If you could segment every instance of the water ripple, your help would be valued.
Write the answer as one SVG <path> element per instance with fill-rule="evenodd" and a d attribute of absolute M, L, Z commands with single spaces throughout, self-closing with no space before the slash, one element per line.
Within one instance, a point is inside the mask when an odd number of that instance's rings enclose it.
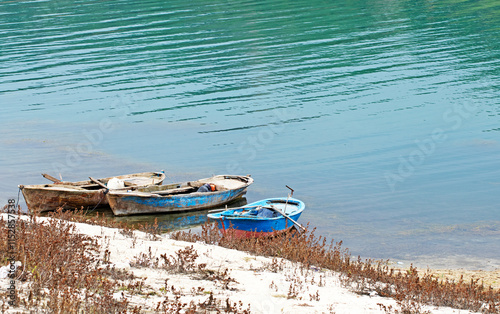
<path fill-rule="evenodd" d="M 107 133 L 98 149 L 108 149 L 129 159 L 148 157 L 161 163 L 176 162 L 188 168 L 200 166 L 200 158 L 191 152 L 195 146 L 218 169 L 226 169 L 228 159 L 236 160 L 241 169 L 260 172 L 267 184 L 288 180 L 297 184 L 319 213 L 337 213 L 345 225 L 356 225 L 356 230 L 397 228 L 398 217 L 419 215 L 423 222 L 439 217 L 449 222 L 453 219 L 471 220 L 470 207 L 479 213 L 477 219 L 489 220 L 492 204 L 499 204 L 490 185 L 498 165 L 497 145 L 461 146 L 456 141 L 468 140 L 480 143 L 498 143 L 500 52 L 499 24 L 500 6 L 496 1 L 436 2 L 394 1 L 390 2 L 258 1 L 242 0 L 222 3 L 150 0 L 135 2 L 121 0 L 110 2 L 91 0 L 66 1 L 0 1 L 0 108 L 2 116 L 15 131 L 2 129 L 2 133 L 15 138 L 26 132 L 20 129 L 42 120 L 46 125 L 33 128 L 32 136 L 52 138 L 71 137 L 70 143 L 82 143 L 78 137 L 91 123 L 111 119 L 119 134 Z M 435 130 L 446 130 L 446 140 L 433 143 L 432 153 L 424 154 L 417 143 L 427 143 Z M 244 147 L 246 137 L 262 134 L 267 130 L 274 131 L 254 146 Z M 388 173 L 396 175 L 399 190 L 391 193 L 384 178 Z M 43 151 L 44 167 L 56 158 Z M 16 163 L 3 156 L 10 171 L 24 172 L 11 166 Z M 403 166 L 417 156 L 423 156 L 417 165 Z M 459 111 L 465 105 L 475 109 L 471 112 Z M 26 167 L 35 167 L 31 155 Z M 60 126 L 69 125 L 62 135 Z M 172 136 L 172 129 L 183 131 Z M 172 146 L 180 153 L 171 154 Z M 453 200 L 457 193 L 463 199 Z M 324 195 L 335 195 L 326 201 Z"/>

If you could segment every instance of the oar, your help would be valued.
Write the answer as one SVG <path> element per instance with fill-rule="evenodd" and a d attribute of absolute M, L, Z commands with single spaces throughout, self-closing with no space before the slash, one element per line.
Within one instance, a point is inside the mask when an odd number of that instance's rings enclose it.
<path fill-rule="evenodd" d="M 292 191 L 291 192 L 291 193 L 287 195 L 287 199 L 285 204 L 284 211 L 286 211 L 286 207 L 287 207 L 290 196 L 293 196 L 294 189 L 293 189 L 287 185 L 285 186 Z"/>
<path fill-rule="evenodd" d="M 62 182 L 62 181 L 56 178 L 44 173 L 42 173 L 42 176 L 47 179 L 54 182 L 55 183 Z"/>
<path fill-rule="evenodd" d="M 304 231 L 306 231 L 306 228 L 301 225 L 296 221 L 284 213 L 284 212 L 277 208 L 272 205 L 271 205 L 268 207 L 265 208 L 269 208 L 273 210 L 274 210 L 282 215 L 287 219 L 288 219 L 298 227 L 302 229 Z"/>
<path fill-rule="evenodd" d="M 246 206 L 231 208 L 227 208 L 227 204 L 225 208 L 226 209 L 219 209 L 209 210 L 208 213 L 213 213 L 222 212 L 228 210 L 245 209 L 251 208 L 255 208 L 259 207 L 258 205 L 250 206 Z"/>
<path fill-rule="evenodd" d="M 107 190 L 109 190 L 107 186 L 98 180 L 95 179 L 91 177 L 89 177 L 90 180 L 95 183 Z"/>
<path fill-rule="evenodd" d="M 227 206 L 226 204 L 225 209 L 219 209 L 209 210 L 208 213 L 215 213 L 222 212 L 227 210 Z"/>
<path fill-rule="evenodd" d="M 286 208 L 287 207 L 290 196 L 293 196 L 294 190 L 295 189 L 293 189 L 287 185 L 286 186 L 289 190 L 290 188 L 291 193 L 287 195 L 287 199 L 285 203 L 284 211 L 282 211 L 272 205 L 269 207 L 282 215 L 304 231 L 306 231 L 306 228 L 301 225 L 297 222 L 287 215 L 285 214 Z"/>

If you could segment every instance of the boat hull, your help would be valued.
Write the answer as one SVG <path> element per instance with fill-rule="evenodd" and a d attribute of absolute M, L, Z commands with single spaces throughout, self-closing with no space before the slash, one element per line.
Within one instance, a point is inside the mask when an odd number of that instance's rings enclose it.
<path fill-rule="evenodd" d="M 80 181 L 76 182 L 58 182 L 53 184 L 33 185 L 19 185 L 28 208 L 31 213 L 51 211 L 61 208 L 67 210 L 95 208 L 97 206 L 108 206 L 108 201 L 105 194 L 106 190 L 89 181 Z M 136 188 L 142 186 L 141 184 L 150 184 L 161 185 L 166 175 L 158 172 L 146 172 L 133 174 L 117 176 L 116 178 L 123 179 L 129 186 L 124 189 Z M 98 180 L 106 184 L 113 177 L 109 177 Z"/>
<path fill-rule="evenodd" d="M 281 215 L 273 218 L 253 217 L 242 215 L 225 215 L 225 213 L 230 213 L 231 209 L 225 212 L 214 214 L 209 214 L 208 218 L 216 222 L 219 228 L 224 235 L 240 238 L 248 238 L 272 236 L 289 231 L 294 226 L 293 222 Z M 301 201 L 295 199 L 277 198 L 272 199 L 268 199 L 246 205 L 244 209 L 251 209 L 260 206 L 281 204 L 281 210 L 285 209 L 287 216 L 296 221 L 298 220 L 305 206 Z M 288 211 L 283 204 L 287 204 L 287 206 L 297 206 Z"/>
<path fill-rule="evenodd" d="M 226 204 L 235 200 L 245 195 L 248 187 L 253 181 L 250 177 L 236 176 L 224 176 L 233 178 L 244 178 L 245 182 L 236 187 L 225 190 L 205 193 L 203 192 L 194 192 L 185 194 L 169 195 L 157 195 L 153 193 L 143 192 L 133 192 L 129 193 L 121 191 L 119 192 L 111 191 L 107 196 L 108 202 L 115 216 L 122 216 L 142 214 L 169 213 L 173 213 L 187 211 L 194 211 L 212 208 Z M 172 184 L 173 187 L 181 187 L 186 185 L 186 182 L 181 184 Z M 203 182 L 209 182 L 213 178 L 202 179 Z M 223 176 L 216 176 L 212 178 L 223 177 Z"/>
<path fill-rule="evenodd" d="M 26 186 L 21 189 L 28 208 L 32 212 L 43 212 L 56 210 L 60 208 L 66 210 L 83 209 L 100 205 L 107 205 L 108 203 L 103 189 L 88 191 L 75 190 L 70 188 L 57 187 L 53 188 L 49 187 Z"/>

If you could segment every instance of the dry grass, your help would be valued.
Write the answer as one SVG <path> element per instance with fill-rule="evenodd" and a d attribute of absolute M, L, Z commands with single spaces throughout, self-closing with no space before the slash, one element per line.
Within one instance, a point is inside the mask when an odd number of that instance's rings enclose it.
<path fill-rule="evenodd" d="M 134 231 L 124 225 L 98 215 L 91 217 L 81 214 L 58 212 L 52 214 L 54 218 L 43 223 L 35 215 L 28 220 L 17 219 L 16 224 L 16 259 L 22 262 L 22 266 L 16 272 L 16 280 L 21 283 L 22 289 L 18 291 L 18 306 L 29 311 L 44 311 L 52 313 L 140 313 L 143 309 L 132 305 L 127 297 L 115 298 L 116 293 L 126 290 L 128 296 L 144 294 L 144 284 L 130 273 L 106 267 L 110 252 L 100 247 L 95 239 L 76 233 L 75 228 L 69 221 L 122 228 L 122 235 L 134 238 Z M 288 234 L 278 237 L 262 239 L 240 239 L 221 235 L 215 225 L 205 223 L 200 234 L 188 232 L 176 232 L 171 235 L 172 239 L 195 242 L 199 241 L 273 258 L 266 268 L 274 272 L 280 272 L 284 269 L 280 258 L 299 263 L 304 271 L 312 269 L 329 269 L 339 273 L 343 285 L 360 294 L 375 294 L 394 298 L 398 304 L 395 308 L 380 304 L 380 308 L 388 313 L 422 313 L 422 305 L 446 306 L 486 313 L 500 313 L 500 290 L 485 286 L 476 279 L 467 281 L 462 278 L 457 280 L 440 279 L 428 272 L 421 272 L 412 266 L 407 270 L 400 270 L 389 267 L 387 262 L 352 258 L 348 250 L 342 247 L 342 242 L 327 242 L 325 238 L 314 235 L 314 230 L 301 234 Z M 231 278 L 227 269 L 215 271 L 206 269 L 206 265 L 197 263 L 198 253 L 191 247 L 187 247 L 170 256 L 163 254 L 158 258 L 149 250 L 136 256 L 133 267 L 146 267 L 161 268 L 170 273 L 188 274 L 196 279 L 218 282 L 225 289 L 233 289 L 231 285 L 235 280 Z M 228 299 L 219 299 L 211 293 L 202 301 L 186 303 L 182 301 L 180 289 L 169 285 L 165 280 L 164 299 L 156 305 L 155 311 L 162 313 L 206 313 L 210 312 L 241 313 L 250 313 L 250 309 L 239 302 L 232 302 Z M 2 265 L 7 264 L 8 227 L 5 220 L 0 220 L 0 259 Z M 303 292 L 303 282 L 290 280 L 290 285 L 285 298 L 293 299 Z M 141 227 L 149 233 L 151 240 L 157 239 L 160 228 L 156 225 Z M 0 295 L 0 311 L 5 311 L 8 297 L 6 293 Z M 309 294 L 309 301 L 319 300 L 320 295 L 313 292 Z M 204 295 L 203 287 L 190 291 L 194 295 Z M 324 285 L 320 276 L 318 286 Z"/>
<path fill-rule="evenodd" d="M 314 229 L 303 234 L 291 233 L 279 237 L 269 238 L 239 239 L 235 237 L 221 235 L 215 225 L 205 224 L 200 235 L 189 232 L 178 231 L 172 234 L 173 239 L 196 242 L 200 241 L 211 244 L 216 244 L 223 247 L 245 251 L 258 255 L 273 257 L 279 257 L 299 263 L 306 269 L 312 267 L 329 269 L 340 273 L 341 282 L 346 287 L 360 294 L 366 294 L 375 293 L 379 295 L 394 298 L 397 302 L 399 308 L 380 306 L 388 313 L 421 313 L 422 305 L 444 306 L 486 313 L 500 313 L 500 290 L 485 286 L 477 279 L 466 281 L 462 278 L 458 280 L 440 279 L 428 272 L 421 272 L 412 266 L 407 270 L 401 270 L 389 267 L 387 261 L 379 261 L 355 259 L 350 255 L 348 249 L 342 248 L 342 242 L 327 242 L 325 238 L 314 234 Z M 293 298 L 297 289 L 292 283 L 287 297 Z M 274 269 L 279 269 L 279 265 L 270 265 Z"/>
<path fill-rule="evenodd" d="M 42 223 L 35 215 L 28 220 L 17 219 L 16 224 L 16 259 L 22 262 L 22 266 L 17 269 L 15 274 L 17 281 L 24 283 L 18 294 L 18 305 L 29 310 L 47 310 L 54 313 L 75 313 L 79 312 L 94 313 L 112 313 L 121 312 L 128 308 L 127 300 L 116 301 L 112 296 L 117 288 L 117 281 L 111 278 L 119 275 L 114 273 L 114 269 L 98 268 L 101 263 L 100 254 L 100 248 L 95 239 L 76 233 L 74 225 L 64 220 L 54 219 Z M 6 260 L 6 242 L 7 230 L 5 221 L 1 220 L 0 239 L 0 260 Z"/>
<path fill-rule="evenodd" d="M 52 219 L 42 221 L 38 216 L 32 216 L 27 219 L 16 219 L 15 228 L 16 259 L 23 263 L 14 273 L 17 288 L 17 308 L 24 311 L 50 313 L 143 313 L 142 307 L 130 304 L 129 297 L 136 295 L 143 296 L 146 292 L 143 280 L 139 280 L 131 273 L 108 266 L 109 250 L 101 248 L 96 239 L 77 233 L 75 225 L 69 221 L 116 227 L 118 224 L 100 216 L 91 217 L 59 211 L 51 214 Z M 170 297 L 166 294 L 163 301 L 157 304 L 155 312 L 162 313 L 251 313 L 239 302 L 234 303 L 227 299 L 218 299 L 211 294 L 203 301 L 186 303 L 182 302 L 178 290 L 173 286 L 169 286 Z M 197 257 L 196 251 L 189 247 L 184 250 L 180 250 L 175 257 L 165 257 L 164 267 L 173 273 L 193 272 L 207 277 L 203 264 L 194 264 Z M 9 264 L 8 246 L 9 226 L 3 217 L 0 221 L 0 257 L 1 265 Z M 137 257 L 136 266 L 158 267 L 158 260 L 154 261 L 150 252 Z M 8 304 L 9 298 L 8 291 L 0 294 L 0 312 L 4 312 L 10 308 Z M 150 233 L 149 240 L 157 239 L 158 229 L 155 225 L 144 228 Z M 230 284 L 231 278 L 225 273 L 213 275 L 211 280 L 224 280 Z M 133 231 L 124 227 L 121 232 L 134 236 Z M 193 294 L 204 290 L 200 287 Z M 117 293 L 122 295 L 116 298 Z"/>

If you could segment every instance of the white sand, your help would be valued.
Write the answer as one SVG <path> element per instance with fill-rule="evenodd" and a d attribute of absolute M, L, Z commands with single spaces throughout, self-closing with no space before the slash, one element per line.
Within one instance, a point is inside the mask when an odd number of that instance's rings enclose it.
<path fill-rule="evenodd" d="M 152 310 L 167 296 L 173 300 L 172 286 L 181 291 L 181 301 L 188 303 L 192 300 L 197 303 L 208 299 L 208 292 L 212 292 L 215 298 L 225 301 L 228 297 L 232 303 L 242 300 L 244 310 L 250 305 L 250 313 L 385 313 L 378 304 L 397 306 L 393 299 L 376 296 L 358 295 L 341 286 L 338 274 L 330 271 L 310 269 L 302 272 L 299 264 L 278 260 L 283 269 L 277 272 L 272 271 L 273 259 L 249 254 L 239 251 L 201 243 L 193 243 L 170 240 L 167 235 L 163 235 L 156 241 L 151 240 L 149 235 L 135 230 L 133 237 L 125 236 L 117 229 L 76 223 L 77 231 L 98 238 L 103 252 L 107 248 L 110 252 L 110 261 L 118 268 L 124 269 L 145 280 L 144 294 L 131 296 L 126 291 L 114 293 L 116 298 L 120 298 L 122 294 L 134 305 L 141 305 L 144 310 Z M 192 245 L 199 256 L 195 261 L 196 264 L 206 263 L 206 269 L 217 271 L 228 269 L 228 275 L 236 281 L 230 283 L 226 290 L 221 282 L 196 279 L 190 274 L 172 274 L 161 268 L 132 267 L 130 266 L 142 252 L 148 254 L 149 248 L 154 256 L 158 257 L 162 254 L 174 256 L 176 251 Z M 468 311 L 456 310 L 449 308 L 423 307 L 422 310 L 428 310 L 434 313 L 471 313 Z M 194 293 L 199 287 L 203 287 L 204 292 Z M 165 279 L 168 279 L 168 288 L 165 289 Z M 287 298 L 291 294 L 295 294 L 295 298 Z M 290 294 L 291 287 L 295 292 Z"/>

